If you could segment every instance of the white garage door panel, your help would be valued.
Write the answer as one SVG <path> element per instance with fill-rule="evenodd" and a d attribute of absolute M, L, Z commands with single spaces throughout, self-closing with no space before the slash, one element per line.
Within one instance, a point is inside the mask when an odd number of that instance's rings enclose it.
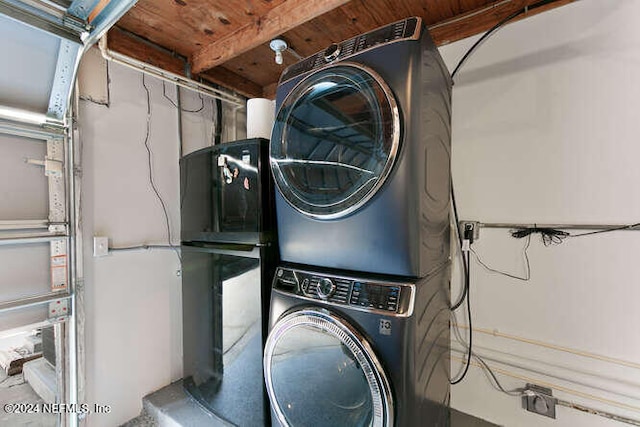
<path fill-rule="evenodd" d="M 50 265 L 50 246 L 47 242 L 20 246 L 0 246 L 0 292 L 0 302 L 9 301 L 31 296 L 47 294 L 51 292 Z"/>
<path fill-rule="evenodd" d="M 35 112 L 46 113 L 57 62 L 60 39 L 45 32 L 33 29 L 25 30 L 26 25 L 15 21 L 5 16 L 0 15 L 0 59 L 0 77 L 0 104 Z M 26 51 L 30 55 L 24 55 Z"/>
<path fill-rule="evenodd" d="M 48 181 L 44 174 L 44 168 L 26 163 L 24 159 L 44 160 L 46 153 L 46 143 L 42 141 L 0 134 L 0 168 L 3 177 L 0 181 L 0 220 L 43 220 L 48 218 Z"/>
<path fill-rule="evenodd" d="M 0 313 L 0 332 L 16 328 L 23 328 L 32 325 L 38 324 L 48 320 L 48 313 L 49 309 L 47 304 L 37 306 L 3 312 Z"/>

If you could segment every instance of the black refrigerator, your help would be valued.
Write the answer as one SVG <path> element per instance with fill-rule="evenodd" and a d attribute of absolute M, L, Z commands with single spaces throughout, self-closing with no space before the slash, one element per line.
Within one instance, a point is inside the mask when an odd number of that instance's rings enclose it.
<path fill-rule="evenodd" d="M 266 338 L 270 286 L 277 260 L 277 250 L 273 185 L 269 167 L 268 140 L 256 138 L 216 145 L 186 155 L 180 160 L 181 192 L 181 247 L 183 263 L 182 283 L 184 386 L 187 392 L 218 417 L 234 425 L 262 427 L 269 424 L 269 406 L 263 379 L 262 356 Z"/>

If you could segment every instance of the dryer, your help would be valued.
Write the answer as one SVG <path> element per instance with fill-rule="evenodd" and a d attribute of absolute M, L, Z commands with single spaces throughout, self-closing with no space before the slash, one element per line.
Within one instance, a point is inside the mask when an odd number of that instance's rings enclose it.
<path fill-rule="evenodd" d="M 427 277 L 414 281 L 369 276 L 355 277 L 323 271 L 286 267 L 278 267 L 272 290 L 270 316 L 270 330 L 264 352 L 264 370 L 274 426 L 339 427 L 370 426 L 374 427 L 415 426 L 418 419 L 424 427 L 447 426 L 449 383 L 449 268 L 447 264 Z"/>
<path fill-rule="evenodd" d="M 276 204 L 281 259 L 290 262 L 332 268 L 415 277 L 423 277 L 446 263 L 449 255 L 450 161 L 450 114 L 451 80 L 447 69 L 420 18 L 409 18 L 334 45 L 286 69 L 280 79 L 276 97 L 277 113 L 270 145 L 270 159 L 277 189 Z"/>

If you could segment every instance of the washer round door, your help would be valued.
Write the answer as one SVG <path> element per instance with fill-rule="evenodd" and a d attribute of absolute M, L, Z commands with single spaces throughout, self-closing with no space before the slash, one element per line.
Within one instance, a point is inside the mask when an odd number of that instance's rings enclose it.
<path fill-rule="evenodd" d="M 284 197 L 293 208 L 309 216 L 320 219 L 333 219 L 352 213 L 367 202 L 383 184 L 393 165 L 398 149 L 400 138 L 400 122 L 398 106 L 392 91 L 379 75 L 367 67 L 353 63 L 343 63 L 323 69 L 309 76 L 296 85 L 283 102 L 278 111 L 272 133 L 270 154 L 272 167 L 276 184 Z"/>
<path fill-rule="evenodd" d="M 391 427 L 393 423 L 393 402 L 388 379 L 366 339 L 341 318 L 324 310 L 310 308 L 294 312 L 280 319 L 273 328 L 266 343 L 264 358 L 264 369 L 267 388 L 273 410 L 283 426 L 296 427 L 300 426 Z"/>

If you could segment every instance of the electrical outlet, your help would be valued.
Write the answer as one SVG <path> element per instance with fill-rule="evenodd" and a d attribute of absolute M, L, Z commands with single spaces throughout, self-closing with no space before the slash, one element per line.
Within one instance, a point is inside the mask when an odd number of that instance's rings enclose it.
<path fill-rule="evenodd" d="M 543 387 L 532 384 L 527 384 L 524 392 L 525 394 L 522 399 L 523 408 L 528 411 L 554 419 L 556 418 L 556 399 L 552 395 L 552 390 L 548 388 Z"/>
<path fill-rule="evenodd" d="M 479 238 L 479 222 L 475 221 L 460 221 L 459 224 L 459 230 L 460 236 L 464 236 L 466 231 L 471 231 L 472 233 L 473 241 L 477 241 Z"/>
<path fill-rule="evenodd" d="M 107 256 L 109 251 L 108 241 L 108 237 L 98 236 L 94 236 L 93 245 L 93 257 L 100 257 Z"/>

